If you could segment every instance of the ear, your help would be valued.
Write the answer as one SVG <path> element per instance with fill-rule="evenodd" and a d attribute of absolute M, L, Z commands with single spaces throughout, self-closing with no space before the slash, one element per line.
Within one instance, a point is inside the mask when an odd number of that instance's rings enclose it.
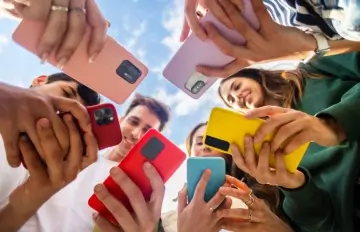
<path fill-rule="evenodd" d="M 40 76 L 36 78 L 32 81 L 32 86 L 34 87 L 43 85 L 47 83 L 48 77 L 49 76 L 43 75 L 41 76 Z"/>

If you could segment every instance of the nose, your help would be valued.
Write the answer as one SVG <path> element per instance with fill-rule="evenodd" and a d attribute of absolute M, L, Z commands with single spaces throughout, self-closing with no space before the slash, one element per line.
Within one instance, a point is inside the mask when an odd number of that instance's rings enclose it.
<path fill-rule="evenodd" d="M 204 145 L 202 145 L 202 152 L 206 154 L 212 153 L 211 152 L 212 150 Z"/>
<path fill-rule="evenodd" d="M 142 129 L 140 128 L 135 128 L 132 132 L 132 136 L 134 140 L 138 141 L 141 137 L 143 133 L 142 134 Z"/>

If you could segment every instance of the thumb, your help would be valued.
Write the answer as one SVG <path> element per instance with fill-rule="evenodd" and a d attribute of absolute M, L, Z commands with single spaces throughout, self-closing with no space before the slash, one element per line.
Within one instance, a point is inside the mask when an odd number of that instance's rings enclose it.
<path fill-rule="evenodd" d="M 184 209 L 187 205 L 187 190 L 186 183 L 185 185 L 180 191 L 178 195 L 178 214 L 180 214 Z"/>
<path fill-rule="evenodd" d="M 18 13 L 22 18 L 33 20 L 47 20 L 51 10 L 51 2 L 53 1 L 42 0 L 30 3 L 30 1 L 24 0 L 18 0 L 14 1 L 14 7 Z"/>

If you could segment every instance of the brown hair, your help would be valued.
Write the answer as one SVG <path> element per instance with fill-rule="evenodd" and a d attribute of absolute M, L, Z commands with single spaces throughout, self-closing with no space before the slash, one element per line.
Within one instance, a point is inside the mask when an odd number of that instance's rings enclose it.
<path fill-rule="evenodd" d="M 153 98 L 139 94 L 136 94 L 125 113 L 125 116 L 129 114 L 135 107 L 140 106 L 145 106 L 152 112 L 157 116 L 160 121 L 160 124 L 159 131 L 163 130 L 170 119 L 170 109 L 168 106 L 161 102 Z"/>
<path fill-rule="evenodd" d="M 280 192 L 277 187 L 268 185 L 264 185 L 257 182 L 256 179 L 239 169 L 234 162 L 231 155 L 226 155 L 225 158 L 227 165 L 227 174 L 235 177 L 238 179 L 242 180 L 252 189 L 254 194 L 259 198 L 265 200 L 265 201 L 272 212 L 284 220 L 284 216 L 280 206 L 281 201 L 281 197 Z M 186 149 L 189 156 L 193 145 L 193 138 L 198 129 L 208 124 L 205 122 L 201 122 L 194 127 L 186 138 L 185 143 Z"/>
<path fill-rule="evenodd" d="M 289 71 L 285 70 L 272 71 L 259 69 L 249 68 L 245 68 L 231 76 L 222 80 L 218 89 L 218 93 L 223 102 L 229 106 L 226 102 L 221 93 L 221 86 L 227 81 L 231 79 L 242 77 L 249 78 L 257 81 L 262 87 L 264 93 L 268 96 L 278 101 L 283 107 L 290 108 L 302 98 L 303 94 L 304 80 L 309 74 L 304 70 L 299 68 L 294 70 Z"/>

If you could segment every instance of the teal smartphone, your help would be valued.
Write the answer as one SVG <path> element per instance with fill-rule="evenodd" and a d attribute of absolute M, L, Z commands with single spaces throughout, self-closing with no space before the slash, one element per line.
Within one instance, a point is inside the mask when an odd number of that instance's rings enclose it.
<path fill-rule="evenodd" d="M 207 185 L 204 197 L 204 201 L 207 202 L 213 198 L 221 186 L 223 186 L 225 182 L 226 169 L 225 160 L 221 157 L 191 157 L 187 159 L 187 184 L 188 198 L 188 202 L 190 202 L 194 196 L 197 185 L 203 173 L 207 169 L 211 169 L 211 176 Z"/>

